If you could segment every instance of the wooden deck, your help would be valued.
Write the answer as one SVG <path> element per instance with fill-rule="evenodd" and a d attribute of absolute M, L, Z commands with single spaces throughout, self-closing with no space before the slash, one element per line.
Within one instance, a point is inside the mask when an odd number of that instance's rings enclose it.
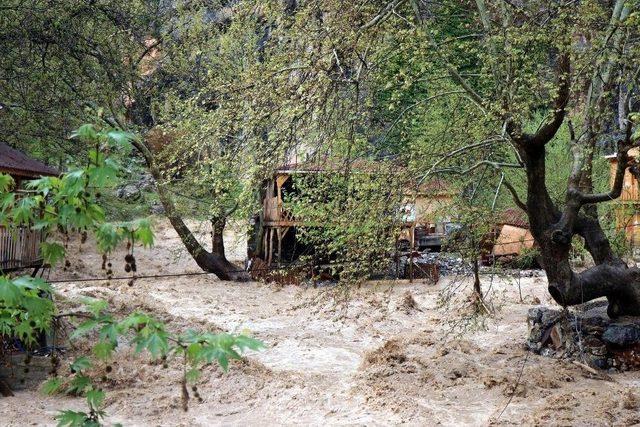
<path fill-rule="evenodd" d="M 0 226 L 0 272 L 7 272 L 21 269 L 34 267 L 42 265 L 43 260 L 40 251 L 41 244 L 44 240 L 44 233 L 41 231 L 35 231 L 22 227 L 11 230 Z"/>

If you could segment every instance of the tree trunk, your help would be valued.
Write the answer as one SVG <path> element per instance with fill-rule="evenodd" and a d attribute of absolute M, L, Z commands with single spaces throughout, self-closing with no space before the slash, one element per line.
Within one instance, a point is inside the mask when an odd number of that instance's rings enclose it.
<path fill-rule="evenodd" d="M 241 281 L 250 281 L 250 274 L 227 260 L 224 255 L 224 248 L 222 240 L 222 235 L 220 233 L 219 243 L 222 248 L 222 254 L 215 251 L 221 249 L 214 246 L 213 252 L 206 251 L 202 245 L 198 242 L 177 211 L 170 193 L 159 169 L 155 163 L 152 153 L 142 141 L 133 141 L 134 145 L 144 156 L 151 174 L 157 182 L 157 189 L 160 201 L 164 208 L 167 217 L 183 243 L 185 247 L 201 269 L 205 271 L 213 273 L 222 280 Z"/>
<path fill-rule="evenodd" d="M 545 183 L 545 158 L 544 147 L 533 148 L 529 146 L 521 151 L 526 165 L 528 185 L 527 209 L 532 233 L 540 249 L 543 267 L 546 271 L 549 284 L 548 289 L 554 300 L 562 306 L 578 305 L 600 297 L 607 297 L 609 302 L 608 315 L 613 318 L 625 315 L 640 315 L 640 269 L 628 267 L 612 250 L 597 217 L 580 214 L 581 204 L 578 195 L 569 188 L 565 210 L 561 212 L 555 207 L 549 198 Z M 585 239 L 585 245 L 597 265 L 579 273 L 573 271 L 570 265 L 570 252 L 572 238 L 576 233 Z"/>
<path fill-rule="evenodd" d="M 226 226 L 226 218 L 222 217 L 223 218 L 212 218 L 211 221 L 212 229 L 211 233 L 212 237 L 212 253 L 226 259 L 224 242 L 223 238 L 224 230 Z"/>

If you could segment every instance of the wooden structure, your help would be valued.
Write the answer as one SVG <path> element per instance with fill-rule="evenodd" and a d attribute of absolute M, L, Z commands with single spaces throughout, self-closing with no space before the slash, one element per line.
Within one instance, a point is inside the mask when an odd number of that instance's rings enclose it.
<path fill-rule="evenodd" d="M 491 255 L 493 259 L 520 255 L 525 251 L 534 247 L 534 239 L 529 229 L 529 225 L 527 217 L 522 211 L 517 208 L 509 208 L 503 212 L 495 231 L 496 236 L 491 251 Z"/>
<path fill-rule="evenodd" d="M 272 178 L 265 185 L 260 220 L 261 226 L 257 240 L 255 254 L 269 265 L 293 260 L 296 252 L 296 246 L 301 244 L 295 238 L 296 228 L 311 225 L 294 216 L 286 207 L 284 201 L 284 194 L 293 189 L 292 177 L 309 174 L 329 173 L 339 169 L 329 166 L 306 162 L 285 165 L 276 169 Z M 422 185 L 416 193 L 406 195 L 404 204 L 405 208 L 403 228 L 399 240 L 406 242 L 409 250 L 432 246 L 440 247 L 441 239 L 444 235 L 446 221 L 438 221 L 437 218 L 442 208 L 450 204 L 454 195 L 447 183 L 441 180 L 433 180 Z M 351 166 L 362 171 L 369 167 L 365 164 L 356 164 Z"/>
<path fill-rule="evenodd" d="M 25 227 L 11 228 L 10 229 L 0 226 L 0 274 L 21 269 L 32 268 L 39 268 L 42 264 L 42 258 L 39 247 L 46 237 L 42 231 L 31 230 Z M 18 198 L 24 181 L 45 176 L 55 176 L 59 173 L 54 169 L 5 144 L 0 143 L 0 173 L 8 174 L 12 176 L 16 184 L 15 190 Z"/>
<path fill-rule="evenodd" d="M 633 176 L 631 172 L 627 169 L 625 173 L 621 194 L 619 198 L 612 202 L 615 206 L 616 229 L 620 231 L 624 231 L 626 238 L 631 247 L 635 249 L 640 248 L 640 194 L 638 180 Z M 615 153 L 606 157 L 610 163 L 610 180 L 612 186 L 617 168 L 617 157 Z M 632 148 L 628 154 L 633 159 L 637 159 L 640 153 L 638 148 Z"/>

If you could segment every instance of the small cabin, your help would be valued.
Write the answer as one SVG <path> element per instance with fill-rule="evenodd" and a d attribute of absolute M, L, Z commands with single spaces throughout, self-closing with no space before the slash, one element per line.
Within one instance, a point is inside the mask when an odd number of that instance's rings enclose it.
<path fill-rule="evenodd" d="M 633 249 L 640 248 L 640 193 L 638 180 L 633 176 L 631 172 L 627 169 L 625 173 L 620 197 L 614 201 L 615 209 L 616 229 L 620 231 L 624 231 L 627 241 Z M 616 153 L 605 157 L 609 160 L 610 166 L 610 184 L 613 185 L 616 172 L 618 165 Z M 631 158 L 637 158 L 640 153 L 638 148 L 634 148 L 628 153 Z"/>
<path fill-rule="evenodd" d="M 42 265 L 42 258 L 39 247 L 46 237 L 42 231 L 31 230 L 25 227 L 10 229 L 0 226 L 0 274 L 23 269 L 38 268 Z M 15 182 L 15 189 L 18 199 L 23 189 L 25 181 L 39 178 L 43 176 L 58 176 L 58 171 L 35 159 L 3 143 L 0 143 L 0 172 L 11 176 Z"/>
<path fill-rule="evenodd" d="M 305 245 L 296 239 L 297 228 L 310 225 L 292 215 L 284 204 L 285 194 L 293 190 L 294 186 L 292 177 L 302 175 L 332 173 L 339 169 L 335 167 L 308 162 L 283 165 L 275 170 L 271 179 L 265 184 L 259 228 L 254 245 L 253 254 L 265 261 L 268 266 L 273 263 L 284 264 L 292 262 L 302 253 L 309 252 Z M 447 183 L 441 180 L 433 180 L 420 185 L 417 191 L 408 191 L 404 204 L 405 208 L 404 221 L 399 240 L 406 248 L 439 250 L 449 221 L 439 218 L 442 208 L 451 204 L 455 194 Z M 352 165 L 354 169 L 367 172 L 370 168 L 366 162 L 357 162 Z"/>

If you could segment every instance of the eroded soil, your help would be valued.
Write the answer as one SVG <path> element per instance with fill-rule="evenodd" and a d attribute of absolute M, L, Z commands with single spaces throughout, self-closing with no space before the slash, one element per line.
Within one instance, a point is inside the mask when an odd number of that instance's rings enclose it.
<path fill-rule="evenodd" d="M 522 344 L 527 336 L 526 313 L 535 301 L 549 304 L 544 276 L 520 279 L 524 303 L 520 299 L 516 280 L 484 277 L 484 289 L 491 288 L 490 303 L 497 313 L 485 320 L 484 329 L 469 314 L 465 297 L 470 292 L 462 278 L 446 277 L 436 286 L 419 283 L 374 283 L 351 292 L 349 305 L 336 305 L 329 288 L 320 289 L 252 283 L 224 283 L 209 275 L 138 280 L 131 288 L 126 281 L 80 282 L 79 278 L 102 277 L 101 260 L 90 244 L 72 247 L 71 268 L 53 272 L 50 278 L 70 280 L 56 285 L 61 301 L 83 295 L 107 299 L 114 311 L 125 314 L 137 309 L 153 313 L 177 332 L 190 328 L 238 332 L 246 330 L 266 343 L 266 350 L 248 353 L 244 361 L 234 363 L 226 375 L 217 367 L 207 367 L 198 387 L 204 402 L 191 401 L 189 412 L 181 410 L 179 363 L 170 363 L 167 369 L 125 349 L 119 351 L 111 372 L 101 386 L 107 391 L 107 423 L 119 422 L 127 426 L 206 426 L 210 425 L 337 424 L 487 425 L 492 424 L 559 425 L 630 425 L 640 423 L 640 374 L 620 373 L 603 380 L 568 362 L 526 353 Z M 16 397 L 0 399 L 1 425 L 55 425 L 54 416 L 60 409 L 84 409 L 83 399 L 62 396 L 46 397 L 36 390 L 47 375 L 47 360 L 39 360 L 26 375 L 17 367 L 14 382 Z M 150 250 L 135 249 L 140 274 L 199 272 L 170 228 L 161 222 L 157 227 L 157 246 Z M 112 257 L 114 275 L 124 275 L 124 253 Z M 442 289 L 455 290 L 453 300 L 446 306 L 439 304 Z M 240 258 L 242 238 L 228 242 Z M 69 349 L 70 355 L 82 351 L 82 342 Z"/>

